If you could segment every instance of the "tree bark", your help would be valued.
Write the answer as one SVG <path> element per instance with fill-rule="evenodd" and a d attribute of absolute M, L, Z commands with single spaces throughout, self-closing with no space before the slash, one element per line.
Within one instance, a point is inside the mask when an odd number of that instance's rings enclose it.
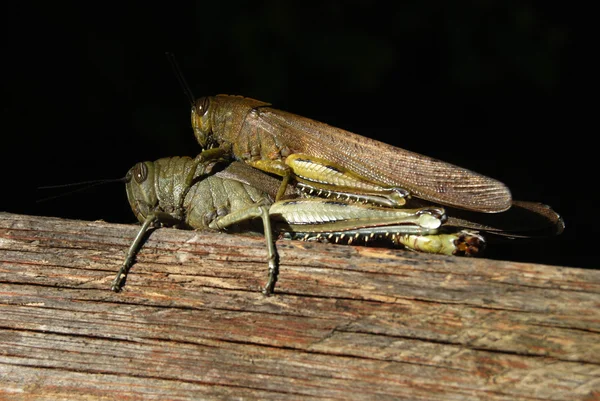
<path fill-rule="evenodd" d="M 190 399 L 473 400 L 600 400 L 600 271 L 541 265 L 421 254 L 407 251 L 278 240 L 280 272 L 275 295 L 267 298 L 259 292 L 267 277 L 266 249 L 263 237 L 166 229 L 154 230 L 140 251 L 122 293 L 113 293 L 109 287 L 139 227 L 135 226 L 0 213 L 0 399 L 113 399 L 186 400 Z"/>

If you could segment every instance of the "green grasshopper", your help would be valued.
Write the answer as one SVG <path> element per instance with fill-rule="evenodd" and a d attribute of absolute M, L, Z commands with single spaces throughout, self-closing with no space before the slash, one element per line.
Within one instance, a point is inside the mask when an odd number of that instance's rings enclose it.
<path fill-rule="evenodd" d="M 250 223 L 261 218 L 268 251 L 268 279 L 263 291 L 267 295 L 273 293 L 278 271 L 273 233 L 279 233 L 286 238 L 353 243 L 381 240 L 388 246 L 400 246 L 419 251 L 444 254 L 475 255 L 485 246 L 485 239 L 474 229 L 501 235 L 514 235 L 490 223 L 481 224 L 468 221 L 468 216 L 448 217 L 444 207 L 416 203 L 414 208 L 383 207 L 369 203 L 359 203 L 352 199 L 337 199 L 341 194 L 334 192 L 327 193 L 331 198 L 308 197 L 296 186 L 288 186 L 282 200 L 274 201 L 282 181 L 242 163 L 234 162 L 219 170 L 215 161 L 199 161 L 186 157 L 172 157 L 150 162 L 137 163 L 125 176 L 128 200 L 136 217 L 143 224 L 128 252 L 127 256 L 112 285 L 114 291 L 120 290 L 137 251 L 148 230 L 155 226 L 174 226 L 179 228 L 223 230 Z M 538 204 L 527 204 L 533 214 L 542 215 L 547 226 L 556 229 L 561 219 L 553 211 L 540 206 L 542 212 L 535 210 Z M 257 230 L 252 225 L 248 229 Z"/>

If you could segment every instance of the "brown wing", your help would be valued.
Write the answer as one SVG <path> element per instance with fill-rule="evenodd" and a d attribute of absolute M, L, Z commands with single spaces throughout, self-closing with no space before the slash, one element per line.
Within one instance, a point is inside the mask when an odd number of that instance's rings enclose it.
<path fill-rule="evenodd" d="M 514 200 L 510 210 L 500 214 L 487 214 L 473 213 L 466 211 L 447 209 L 449 217 L 446 225 L 482 231 L 504 237 L 519 238 L 547 237 L 561 234 L 565 227 L 562 217 L 549 206 L 541 203 Z"/>
<path fill-rule="evenodd" d="M 281 184 L 281 180 L 273 177 L 263 172 L 244 163 L 234 161 L 215 174 L 218 177 L 237 181 L 256 188 L 268 194 L 274 200 Z M 285 194 L 286 197 L 296 197 L 300 195 L 297 189 L 293 186 L 287 186 Z"/>
<path fill-rule="evenodd" d="M 257 113 L 249 113 L 247 123 L 256 124 L 257 128 L 265 130 L 272 134 L 278 142 L 286 144 L 293 153 L 303 153 L 327 159 L 353 171 L 370 180 L 391 186 L 404 188 L 420 198 L 441 204 L 474 211 L 494 213 L 506 210 L 511 206 L 511 195 L 509 189 L 501 182 L 471 171 L 439 160 L 402 149 L 297 115 L 267 107 L 257 108 Z"/>

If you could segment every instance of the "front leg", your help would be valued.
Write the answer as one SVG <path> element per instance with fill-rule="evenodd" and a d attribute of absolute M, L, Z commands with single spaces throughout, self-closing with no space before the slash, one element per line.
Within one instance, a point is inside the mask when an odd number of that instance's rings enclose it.
<path fill-rule="evenodd" d="M 209 167 L 221 161 L 227 161 L 231 159 L 231 152 L 230 147 L 224 146 L 226 147 L 221 147 L 204 150 L 194 158 L 194 161 L 186 177 L 185 185 L 189 188 L 200 175 L 207 175 L 211 173 Z"/>
<path fill-rule="evenodd" d="M 184 189 L 178 201 L 177 206 L 179 211 L 184 211 L 184 202 L 187 194 L 196 181 L 201 177 L 212 174 L 211 168 L 219 162 L 228 161 L 231 159 L 231 149 L 227 146 L 214 148 L 204 150 L 195 157 L 188 171 L 183 184 Z"/>
<path fill-rule="evenodd" d="M 159 223 L 170 226 L 178 224 L 180 220 L 164 212 L 156 211 L 149 214 L 144 221 L 128 251 L 125 261 L 119 270 L 111 285 L 112 291 L 119 292 L 123 286 L 129 270 L 142 243 L 146 237 L 146 235 L 153 226 Z"/>

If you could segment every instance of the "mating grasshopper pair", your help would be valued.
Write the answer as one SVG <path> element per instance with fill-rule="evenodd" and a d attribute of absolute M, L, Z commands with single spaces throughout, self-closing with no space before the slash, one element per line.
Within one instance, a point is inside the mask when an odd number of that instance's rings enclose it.
<path fill-rule="evenodd" d="M 513 201 L 509 189 L 501 182 L 457 166 L 380 142 L 307 118 L 272 108 L 268 103 L 239 96 L 220 95 L 195 99 L 172 56 L 168 54 L 180 82 L 192 105 L 191 120 L 194 133 L 203 150 L 195 159 L 173 158 L 137 164 L 128 174 L 127 194 L 134 212 L 143 225 L 113 286 L 117 291 L 147 228 L 157 223 L 187 227 L 222 229 L 258 216 L 262 218 L 269 251 L 269 280 L 263 292 L 272 293 L 277 273 L 271 223 L 277 223 L 275 229 L 292 238 L 341 238 L 378 237 L 382 234 L 392 234 L 392 244 L 426 252 L 449 254 L 477 254 L 486 242 L 479 232 L 510 238 L 557 234 L 564 229 L 561 217 L 547 206 L 537 203 Z M 301 197 L 301 189 L 348 198 L 343 201 Z M 219 172 L 211 171 L 217 161 L 235 162 Z M 522 227 L 505 226 L 506 221 L 529 219 Z M 279 181 L 267 173 L 283 178 Z"/>

